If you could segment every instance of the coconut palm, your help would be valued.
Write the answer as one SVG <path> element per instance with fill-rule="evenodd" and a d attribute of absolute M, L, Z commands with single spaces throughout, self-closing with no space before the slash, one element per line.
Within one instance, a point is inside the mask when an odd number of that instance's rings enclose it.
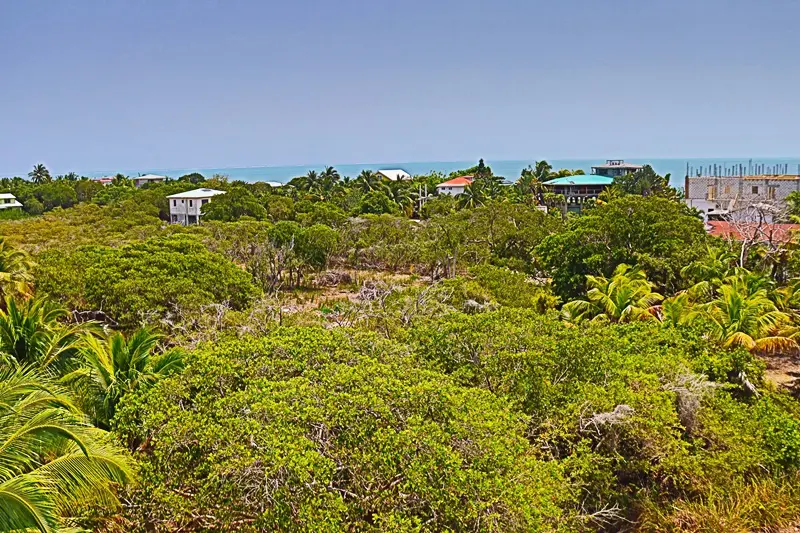
<path fill-rule="evenodd" d="M 499 176 L 490 175 L 482 178 L 477 178 L 474 180 L 479 182 L 485 195 L 489 198 L 494 199 L 499 197 L 504 193 L 503 178 Z"/>
<path fill-rule="evenodd" d="M 0 237 L 0 301 L 8 297 L 18 297 L 25 298 L 29 297 L 32 291 L 33 277 L 32 273 L 33 263 L 27 254 L 22 250 L 13 247 L 6 242 L 4 238 Z"/>
<path fill-rule="evenodd" d="M 183 357 L 179 351 L 170 351 L 158 357 L 152 354 L 160 337 L 144 329 L 139 329 L 127 341 L 121 333 L 115 333 L 103 340 L 90 335 L 85 338 L 85 347 L 81 352 L 82 362 L 80 367 L 63 377 L 63 382 L 71 385 L 78 390 L 85 401 L 87 411 L 99 426 L 107 428 L 115 413 L 117 404 L 122 397 L 140 387 L 148 387 L 160 379 L 183 368 Z"/>
<path fill-rule="evenodd" d="M 546 191 L 544 186 L 537 176 L 531 172 L 526 173 L 524 169 L 521 176 L 517 181 L 515 185 L 515 189 L 523 199 L 532 199 L 535 205 L 544 205 L 544 195 Z"/>
<path fill-rule="evenodd" d="M 396 203 L 403 211 L 407 216 L 411 216 L 414 211 L 414 204 L 418 194 L 412 189 L 410 185 L 405 182 L 393 182 L 386 188 L 386 192 L 390 199 Z"/>
<path fill-rule="evenodd" d="M 93 323 L 75 324 L 69 325 L 61 322 L 69 314 L 64 308 L 53 302 L 33 298 L 18 304 L 14 299 L 6 297 L 4 309 L 0 309 L 0 361 L 5 359 L 7 363 L 23 366 L 35 364 L 44 369 L 55 371 L 65 369 L 74 355 L 85 333 L 95 328 Z"/>
<path fill-rule="evenodd" d="M 800 278 L 793 278 L 784 286 L 772 293 L 772 298 L 779 310 L 784 312 L 794 314 L 796 319 L 800 308 Z"/>
<path fill-rule="evenodd" d="M 361 191 L 365 193 L 378 190 L 385 192 L 388 192 L 388 180 L 382 175 L 371 170 L 362 170 L 355 180 L 356 185 Z"/>
<path fill-rule="evenodd" d="M 695 283 L 689 291 L 696 298 L 710 298 L 714 296 L 717 290 L 724 282 L 728 278 L 736 273 L 736 256 L 728 247 L 717 247 L 707 246 L 705 256 L 682 268 L 681 277 Z"/>
<path fill-rule="evenodd" d="M 0 369 L 0 531 L 58 531 L 76 526 L 69 518 L 74 511 L 89 504 L 115 509 L 119 504 L 114 493 L 114 485 L 127 482 L 132 476 L 131 463 L 105 432 L 93 427 L 75 408 L 67 393 L 30 369 L 5 367 Z"/>
<path fill-rule="evenodd" d="M 737 286 L 726 284 L 721 287 L 717 298 L 704 306 L 705 315 L 709 318 L 712 327 L 711 336 L 725 346 L 742 346 L 751 351 L 768 352 L 778 352 L 784 350 L 794 350 L 798 348 L 794 332 L 786 332 L 790 316 L 778 310 L 774 302 L 769 298 L 765 289 L 761 289 L 754 292 L 748 292 Z"/>
<path fill-rule="evenodd" d="M 662 303 L 658 316 L 663 324 L 673 326 L 686 325 L 692 323 L 697 317 L 701 315 L 701 308 L 692 301 L 691 295 L 687 292 L 682 292 L 672 297 L 665 299 Z"/>
<path fill-rule="evenodd" d="M 457 203 L 460 208 L 474 208 L 483 205 L 487 198 L 483 186 L 480 182 L 473 181 L 473 182 L 465 186 L 464 191 L 456 196 Z"/>
<path fill-rule="evenodd" d="M 594 321 L 627 322 L 654 318 L 658 311 L 657 305 L 664 297 L 653 291 L 653 284 L 648 281 L 644 272 L 638 268 L 632 268 L 625 264 L 620 264 L 615 270 L 611 278 L 600 276 L 587 276 L 587 285 L 589 289 L 586 300 L 577 300 L 569 302 L 563 306 L 562 315 L 569 322 L 580 322 L 590 319 Z"/>
<path fill-rule="evenodd" d="M 41 184 L 46 183 L 52 181 L 52 178 L 50 174 L 48 169 L 42 164 L 36 164 L 31 172 L 27 173 L 32 182 L 36 184 Z"/>
<path fill-rule="evenodd" d="M 333 166 L 327 166 L 320 175 L 321 185 L 320 190 L 324 193 L 328 193 L 332 191 L 339 182 L 341 178 L 339 173 Z"/>

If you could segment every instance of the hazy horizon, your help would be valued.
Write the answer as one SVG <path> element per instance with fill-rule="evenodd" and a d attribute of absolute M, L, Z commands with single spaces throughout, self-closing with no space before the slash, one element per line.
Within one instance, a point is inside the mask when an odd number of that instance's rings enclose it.
<path fill-rule="evenodd" d="M 800 36 L 793 25 L 800 15 L 800 2 L 777 0 L 766 5 L 742 0 L 611 1 L 569 0 L 558 2 L 500 0 L 490 4 L 476 0 L 395 3 L 353 0 L 280 2 L 187 0 L 126 2 L 33 0 L 0 3 L 0 66 L 5 82 L 0 87 L 0 172 L 18 174 L 41 162 L 58 172 L 85 169 L 269 167 L 486 160 L 689 159 L 770 159 L 799 157 L 795 128 L 800 118 L 795 92 L 800 80 Z"/>

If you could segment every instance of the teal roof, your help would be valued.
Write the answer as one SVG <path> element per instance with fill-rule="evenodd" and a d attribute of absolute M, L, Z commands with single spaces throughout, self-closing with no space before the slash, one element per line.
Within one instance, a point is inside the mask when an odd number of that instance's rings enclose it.
<path fill-rule="evenodd" d="M 583 185 L 610 185 L 614 182 L 612 177 L 596 175 L 574 175 L 572 176 L 562 177 L 547 181 L 543 183 L 544 185 L 561 186 L 565 186 L 574 185 L 578 186 Z"/>

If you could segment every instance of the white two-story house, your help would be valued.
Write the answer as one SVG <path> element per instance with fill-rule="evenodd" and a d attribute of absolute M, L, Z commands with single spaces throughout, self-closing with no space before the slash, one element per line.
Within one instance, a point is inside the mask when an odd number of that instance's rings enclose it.
<path fill-rule="evenodd" d="M 149 183 L 162 183 L 166 181 L 168 177 L 159 175 L 148 174 L 143 176 L 133 177 L 130 178 L 135 187 L 139 188 Z"/>
<path fill-rule="evenodd" d="M 22 208 L 23 206 L 16 198 L 13 194 L 9 193 L 0 193 L 0 210 L 10 209 L 15 208 Z"/>
<path fill-rule="evenodd" d="M 200 188 L 173 195 L 167 196 L 169 202 L 170 216 L 170 222 L 174 224 L 179 224 L 186 225 L 199 223 L 201 215 L 201 207 L 211 201 L 214 196 L 226 193 L 218 190 L 204 188 Z"/>
<path fill-rule="evenodd" d="M 473 182 L 473 176 L 462 176 L 443 182 L 436 186 L 437 192 L 439 194 L 445 194 L 453 196 L 456 196 L 465 192 L 466 187 Z"/>

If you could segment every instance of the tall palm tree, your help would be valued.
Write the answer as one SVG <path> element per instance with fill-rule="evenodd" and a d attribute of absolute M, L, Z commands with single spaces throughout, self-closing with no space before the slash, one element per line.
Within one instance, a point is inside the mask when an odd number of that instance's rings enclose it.
<path fill-rule="evenodd" d="M 340 174 L 335 168 L 331 166 L 327 166 L 320 175 L 321 183 L 321 192 L 326 193 L 330 193 L 340 180 Z"/>
<path fill-rule="evenodd" d="M 532 172 L 527 172 L 523 170 L 522 174 L 515 184 L 515 188 L 520 195 L 525 199 L 531 199 L 535 205 L 544 205 L 544 200 L 545 188 L 542 181 Z"/>
<path fill-rule="evenodd" d="M 483 187 L 481 183 L 474 180 L 473 182 L 465 186 L 464 191 L 456 196 L 457 202 L 459 208 L 474 208 L 483 205 L 487 198 Z"/>
<path fill-rule="evenodd" d="M 33 263 L 27 253 L 20 249 L 13 247 L 7 243 L 3 237 L 0 237 L 0 300 L 10 297 L 17 297 L 26 298 L 30 296 L 32 291 L 33 277 L 32 271 Z"/>
<path fill-rule="evenodd" d="M 94 323 L 75 324 L 69 325 L 61 322 L 68 314 L 64 308 L 53 302 L 33 298 L 19 304 L 12 298 L 7 297 L 5 301 L 5 309 L 0 309 L 0 361 L 21 366 L 37 364 L 41 368 L 55 371 L 65 369 L 76 352 L 84 334 L 96 327 Z"/>
<path fill-rule="evenodd" d="M 580 322 L 590 319 L 594 321 L 627 322 L 654 318 L 658 310 L 656 306 L 664 297 L 653 291 L 653 284 L 648 281 L 644 272 L 638 268 L 632 268 L 625 264 L 619 264 L 610 279 L 600 276 L 587 276 L 588 291 L 586 300 L 575 300 L 563 305 L 562 316 L 570 322 Z"/>
<path fill-rule="evenodd" d="M 52 181 L 52 178 L 48 169 L 42 164 L 36 164 L 31 172 L 27 173 L 29 177 L 33 183 L 38 184 L 46 183 Z"/>
<path fill-rule="evenodd" d="M 159 380 L 183 368 L 183 357 L 181 353 L 173 350 L 158 357 L 152 354 L 160 337 L 144 329 L 139 329 L 127 341 L 121 333 L 114 333 L 106 339 L 101 339 L 91 336 L 86 336 L 86 346 L 82 351 L 82 366 L 63 377 L 63 382 L 74 386 L 86 401 L 86 410 L 100 427 L 108 427 L 115 414 L 117 404 L 122 397 L 140 387 L 149 387 Z"/>
<path fill-rule="evenodd" d="M 482 178 L 476 178 L 475 181 L 479 181 L 486 197 L 493 199 L 497 198 L 504 193 L 503 178 L 499 176 L 490 175 Z"/>
<path fill-rule="evenodd" d="M 132 478 L 132 466 L 129 460 L 104 431 L 94 428 L 75 408 L 66 392 L 29 369 L 5 367 L 0 369 L 0 531 L 58 531 L 76 526 L 70 519 L 72 512 L 88 504 L 112 508 L 120 506 L 113 489 L 116 484 L 124 484 Z"/>
<path fill-rule="evenodd" d="M 783 350 L 796 350 L 798 345 L 794 338 L 796 334 L 782 332 L 789 323 L 789 316 L 778 310 L 774 302 L 769 298 L 764 288 L 750 293 L 737 286 L 726 284 L 720 288 L 718 297 L 704 306 L 705 315 L 709 318 L 712 327 L 711 336 L 725 346 L 742 346 L 751 351 L 776 352 Z"/>
<path fill-rule="evenodd" d="M 388 192 L 388 180 L 382 175 L 374 171 L 365 169 L 356 177 L 356 184 L 360 190 L 365 193 L 373 191 L 380 190 L 384 192 Z"/>
<path fill-rule="evenodd" d="M 407 216 L 411 216 L 414 211 L 414 207 L 417 194 L 412 188 L 413 186 L 405 182 L 391 182 L 386 189 L 387 194 L 403 211 Z"/>
<path fill-rule="evenodd" d="M 723 284 L 724 280 L 735 273 L 736 256 L 728 247 L 718 247 L 706 246 L 706 256 L 694 261 L 681 269 L 681 277 L 695 283 L 689 291 L 696 297 L 713 297 L 719 287 Z"/>

